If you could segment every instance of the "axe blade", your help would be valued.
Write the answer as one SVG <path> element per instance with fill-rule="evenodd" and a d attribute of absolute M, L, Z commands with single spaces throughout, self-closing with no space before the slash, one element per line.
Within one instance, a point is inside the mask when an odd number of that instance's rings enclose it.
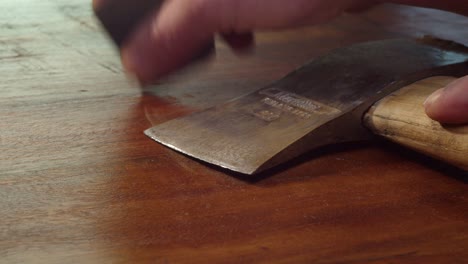
<path fill-rule="evenodd" d="M 339 49 L 316 59 L 291 73 L 282 79 L 252 93 L 206 110 L 173 120 L 148 129 L 145 134 L 159 143 L 198 159 L 244 174 L 254 174 L 289 160 L 312 149 L 329 144 L 369 139 L 370 134 L 362 125 L 362 117 L 372 104 L 406 85 L 431 76 L 440 75 L 460 76 L 468 73 L 468 48 L 451 42 L 429 38 L 418 40 L 388 40 L 365 43 Z"/>

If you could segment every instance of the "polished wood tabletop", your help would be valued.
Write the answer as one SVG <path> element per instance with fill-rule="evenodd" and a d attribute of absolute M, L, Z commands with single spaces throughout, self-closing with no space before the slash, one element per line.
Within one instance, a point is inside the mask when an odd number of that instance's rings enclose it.
<path fill-rule="evenodd" d="M 370 40 L 431 35 L 468 44 L 468 18 L 434 10 L 385 5 L 358 15 L 345 15 L 329 24 L 281 32 L 257 34 L 257 48 L 251 55 L 235 56 L 220 40 L 217 44 L 217 54 L 206 61 L 187 68 L 143 90 L 122 70 L 117 52 L 94 18 L 89 0 L 1 0 L 0 6 L 0 263 L 466 263 L 468 256 L 468 188 L 465 173 L 382 140 L 366 143 L 329 147 L 302 156 L 268 173 L 255 177 L 247 177 L 226 171 L 181 155 L 150 140 L 142 132 L 149 127 L 219 103 L 257 89 L 277 79 L 306 62 L 335 48 Z"/>

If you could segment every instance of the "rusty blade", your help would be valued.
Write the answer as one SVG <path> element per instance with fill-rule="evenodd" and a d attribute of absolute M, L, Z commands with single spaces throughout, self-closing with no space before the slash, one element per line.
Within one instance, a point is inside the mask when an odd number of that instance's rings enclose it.
<path fill-rule="evenodd" d="M 254 174 L 286 161 L 314 148 L 328 144 L 368 139 L 371 135 L 361 125 L 362 116 L 373 103 L 394 91 L 417 80 L 436 75 L 445 75 L 460 76 L 468 73 L 468 51 L 466 47 L 449 42 L 429 38 L 417 41 L 409 40 L 389 40 L 366 43 L 340 49 L 316 59 L 280 80 L 260 90 L 218 106 L 150 128 L 145 133 L 154 140 L 171 148 L 196 158 L 228 169 L 246 174 Z"/>

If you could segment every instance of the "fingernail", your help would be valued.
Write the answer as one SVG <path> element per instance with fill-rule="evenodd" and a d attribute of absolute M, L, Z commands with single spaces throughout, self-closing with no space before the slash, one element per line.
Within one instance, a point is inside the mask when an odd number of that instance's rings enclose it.
<path fill-rule="evenodd" d="M 137 61 L 137 56 L 131 49 L 125 48 L 122 50 L 121 57 L 122 63 L 125 69 L 132 74 L 134 74 L 136 73 Z"/>
<path fill-rule="evenodd" d="M 431 107 L 434 103 L 435 102 L 440 98 L 443 93 L 445 89 L 446 88 L 443 88 L 436 91 L 427 98 L 424 103 L 424 107 L 427 109 Z"/>
<path fill-rule="evenodd" d="M 145 48 L 138 49 L 137 47 L 128 47 L 122 49 L 121 57 L 123 66 L 128 73 L 136 78 L 140 85 L 141 86 L 145 86 L 150 84 L 154 80 L 149 77 L 147 73 L 148 69 L 152 69 L 152 66 L 148 64 L 150 63 L 143 53 L 140 52 Z"/>
<path fill-rule="evenodd" d="M 138 60 L 140 55 L 138 53 L 134 53 L 131 49 L 123 49 L 121 54 L 121 58 L 123 66 L 125 69 L 128 77 L 137 81 L 139 86 L 142 87 L 149 85 L 150 83 L 149 81 L 143 78 L 138 67 L 140 67 L 139 63 L 142 63 Z"/>

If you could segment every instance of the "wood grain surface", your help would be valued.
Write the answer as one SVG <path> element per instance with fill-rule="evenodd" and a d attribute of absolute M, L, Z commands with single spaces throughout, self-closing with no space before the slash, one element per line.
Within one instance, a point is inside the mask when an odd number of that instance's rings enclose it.
<path fill-rule="evenodd" d="M 383 141 L 327 148 L 307 155 L 257 178 L 244 178 L 185 157 L 153 142 L 141 133 L 148 127 L 246 93 L 277 79 L 305 62 L 334 48 L 369 40 L 430 34 L 468 44 L 468 18 L 433 10 L 394 6 L 382 6 L 359 15 L 346 15 L 327 25 L 282 32 L 257 34 L 257 51 L 250 56 L 236 57 L 219 41 L 217 56 L 180 72 L 143 91 L 123 73 L 116 52 L 93 18 L 89 0 L 1 0 L 0 5 L 0 213 L 0 263 L 388 263 L 465 263 L 468 258 L 468 191 L 466 175 L 447 166 Z"/>

